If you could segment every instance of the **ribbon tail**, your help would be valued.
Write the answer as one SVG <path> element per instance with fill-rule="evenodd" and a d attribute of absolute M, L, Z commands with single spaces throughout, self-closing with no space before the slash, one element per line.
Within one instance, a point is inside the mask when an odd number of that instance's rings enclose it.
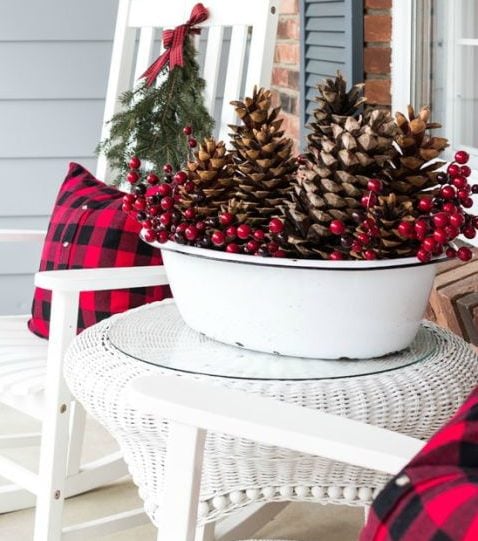
<path fill-rule="evenodd" d="M 145 78 L 147 86 L 151 86 L 154 82 L 162 69 L 168 62 L 170 57 L 170 49 L 167 49 L 163 54 L 159 56 L 156 60 L 140 77 L 140 79 Z"/>

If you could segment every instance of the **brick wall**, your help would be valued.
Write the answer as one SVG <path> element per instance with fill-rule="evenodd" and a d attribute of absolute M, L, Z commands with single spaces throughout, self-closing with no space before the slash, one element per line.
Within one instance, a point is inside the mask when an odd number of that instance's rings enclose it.
<path fill-rule="evenodd" d="M 392 0 L 365 0 L 364 31 L 365 46 L 364 50 L 365 94 L 370 104 L 385 105 L 391 106 L 391 31 L 392 23 L 391 12 Z"/>
<path fill-rule="evenodd" d="M 299 121 L 299 85 L 300 51 L 299 6 L 299 0 L 281 0 L 278 28 L 272 77 L 272 89 L 274 93 L 274 100 L 276 105 L 280 104 L 282 108 L 284 121 L 283 127 L 287 131 L 288 135 L 298 141 L 300 128 Z"/>

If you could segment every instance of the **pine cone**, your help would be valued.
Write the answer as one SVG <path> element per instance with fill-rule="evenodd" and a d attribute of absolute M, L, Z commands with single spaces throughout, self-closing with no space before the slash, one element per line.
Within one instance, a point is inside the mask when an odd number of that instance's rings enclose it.
<path fill-rule="evenodd" d="M 194 183 L 195 187 L 194 191 L 189 192 L 185 185 L 180 186 L 180 205 L 182 210 L 194 206 L 198 215 L 204 217 L 216 215 L 220 209 L 229 199 L 233 182 L 232 177 L 233 172 L 231 155 L 226 152 L 225 144 L 221 141 L 217 142 L 214 138 L 205 138 L 194 155 L 196 160 L 188 162 L 187 167 L 188 180 Z"/>
<path fill-rule="evenodd" d="M 233 155 L 234 167 L 234 197 L 242 203 L 244 221 L 252 225 L 258 225 L 266 222 L 272 217 L 283 217 L 284 201 L 289 199 L 292 188 L 291 181 L 296 168 L 296 163 L 292 156 L 292 140 L 284 136 L 284 131 L 280 129 L 284 120 L 277 118 L 281 108 L 271 108 L 271 91 L 255 87 L 252 98 L 248 97 L 243 101 L 231 102 L 243 124 L 230 126 L 232 131 L 231 142 L 234 149 Z"/>

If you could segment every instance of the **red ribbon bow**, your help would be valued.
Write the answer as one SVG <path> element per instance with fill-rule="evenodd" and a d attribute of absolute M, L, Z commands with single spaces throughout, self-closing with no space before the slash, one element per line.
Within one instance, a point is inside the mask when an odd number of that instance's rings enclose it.
<path fill-rule="evenodd" d="M 192 33 L 197 34 L 201 33 L 201 28 L 195 28 L 196 25 L 202 23 L 208 18 L 208 11 L 201 2 L 193 7 L 189 20 L 184 24 L 172 29 L 164 30 L 163 35 L 163 44 L 166 49 L 144 73 L 140 78 L 145 78 L 147 86 L 151 86 L 164 66 L 169 62 L 169 69 L 171 70 L 177 66 L 184 66 L 183 54 L 184 42 L 187 35 Z"/>

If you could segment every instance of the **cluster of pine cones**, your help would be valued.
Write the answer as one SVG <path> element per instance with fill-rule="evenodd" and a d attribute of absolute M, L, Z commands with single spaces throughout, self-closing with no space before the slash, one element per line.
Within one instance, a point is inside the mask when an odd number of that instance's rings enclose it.
<path fill-rule="evenodd" d="M 476 234 L 477 219 L 466 212 L 470 205 L 470 196 L 478 187 L 468 185 L 469 170 L 466 153 L 458 153 L 447 173 L 439 172 L 445 164 L 437 158 L 448 145 L 446 138 L 430 135 L 430 131 L 441 126 L 430 121 L 430 109 L 425 107 L 417 113 L 410 107 L 406 116 L 398 112 L 394 120 L 386 109 L 364 110 L 363 84 L 347 89 L 345 80 L 339 75 L 320 84 L 306 153 L 298 157 L 293 157 L 293 141 L 284 134 L 278 108 L 273 108 L 271 91 L 255 88 L 252 97 L 232 103 L 242 124 L 230 126 L 231 149 L 210 137 L 200 143 L 184 170 L 174 174 L 166 164 L 164 182 L 151 172 L 146 179 L 151 186 L 146 189 L 139 173 L 132 175 L 133 193 L 125 196 L 124 211 L 133 212 L 143 224 L 147 240 L 172 241 L 203 247 L 256 255 L 325 259 L 383 259 L 416 256 L 424 262 L 448 250 L 448 255 L 456 255 L 449 244 L 457 234 L 464 232 L 470 238 Z M 435 215 L 460 214 L 461 225 L 453 230 L 434 225 Z M 464 259 L 469 256 L 460 251 L 459 257 Z"/>

